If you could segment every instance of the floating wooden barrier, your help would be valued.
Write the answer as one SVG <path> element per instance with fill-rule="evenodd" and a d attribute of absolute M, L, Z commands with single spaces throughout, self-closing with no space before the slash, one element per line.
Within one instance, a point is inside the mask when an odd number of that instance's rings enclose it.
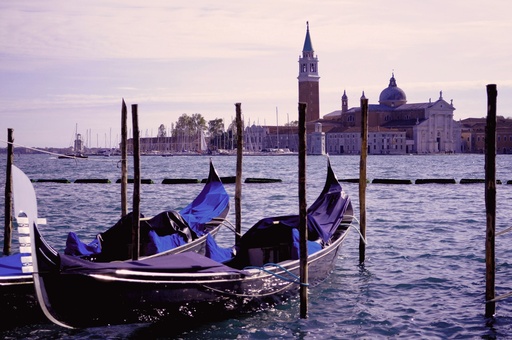
<path fill-rule="evenodd" d="M 359 178 L 352 178 L 350 179 L 340 179 L 337 181 L 342 182 L 355 183 L 359 183 Z"/>
<path fill-rule="evenodd" d="M 454 179 L 416 179 L 415 183 L 418 184 L 456 184 L 456 180 Z"/>
<path fill-rule="evenodd" d="M 228 176 L 226 177 L 220 177 L 222 183 L 225 184 L 232 184 L 236 183 L 236 176 Z"/>
<path fill-rule="evenodd" d="M 359 178 L 351 178 L 349 179 L 338 179 L 338 182 L 353 183 L 360 183 L 360 182 Z M 366 182 L 366 183 L 370 183 L 371 181 L 367 179 Z"/>
<path fill-rule="evenodd" d="M 149 179 L 141 179 L 141 184 L 154 184 L 153 180 Z M 134 183 L 134 179 L 130 178 L 131 179 L 127 179 L 127 183 Z M 116 183 L 121 183 L 121 179 L 117 179 Z"/>
<path fill-rule="evenodd" d="M 508 184 L 512 184 L 512 180 L 509 180 L 505 183 Z"/>
<path fill-rule="evenodd" d="M 460 184 L 466 184 L 481 183 L 485 183 L 485 179 L 461 179 L 460 182 Z M 496 184 L 502 184 L 501 180 L 496 180 Z"/>
<path fill-rule="evenodd" d="M 70 183 L 70 181 L 66 179 L 39 179 L 34 182 L 43 183 Z"/>
<path fill-rule="evenodd" d="M 282 180 L 281 179 L 263 178 L 246 178 L 245 183 L 275 183 L 282 182 Z"/>
<path fill-rule="evenodd" d="M 481 183 L 485 183 L 485 179 L 472 179 L 464 178 L 460 180 L 460 184 L 464 184 Z"/>
<path fill-rule="evenodd" d="M 373 179 L 372 183 L 375 184 L 412 184 L 412 180 L 404 179 Z"/>
<path fill-rule="evenodd" d="M 200 183 L 200 180 L 198 179 L 186 178 L 165 178 L 162 182 L 162 184 L 195 184 Z"/>
<path fill-rule="evenodd" d="M 236 183 L 236 176 L 227 176 L 225 177 L 220 177 L 221 182 L 224 184 L 232 184 Z M 207 182 L 207 178 L 201 180 L 201 183 L 205 183 Z"/>
<path fill-rule="evenodd" d="M 93 183 L 104 184 L 108 184 L 112 182 L 108 179 L 77 179 L 73 182 L 76 183 Z"/>
<path fill-rule="evenodd" d="M 464 178 L 460 180 L 460 184 L 464 184 L 481 183 L 485 183 L 485 179 L 479 178 Z M 502 184 L 500 179 L 497 179 L 496 182 L 496 184 Z"/>

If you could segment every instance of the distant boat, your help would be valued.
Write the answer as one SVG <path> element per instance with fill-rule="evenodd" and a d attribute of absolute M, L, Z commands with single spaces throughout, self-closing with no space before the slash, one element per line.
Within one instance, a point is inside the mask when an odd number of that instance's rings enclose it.
<path fill-rule="evenodd" d="M 73 159 L 74 158 L 88 158 L 88 156 L 81 153 L 71 153 L 69 154 L 58 156 L 59 159 L 64 159 L 69 158 Z"/>

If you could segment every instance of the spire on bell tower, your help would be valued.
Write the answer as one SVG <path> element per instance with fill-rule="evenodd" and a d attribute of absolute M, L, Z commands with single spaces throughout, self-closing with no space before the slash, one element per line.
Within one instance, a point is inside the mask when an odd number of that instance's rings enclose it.
<path fill-rule="evenodd" d="M 299 58 L 299 74 L 298 78 L 299 86 L 299 102 L 307 103 L 306 122 L 311 121 L 318 120 L 320 116 L 319 111 L 319 80 L 320 78 L 318 74 L 318 58 L 314 55 L 314 51 L 310 36 L 309 23 L 307 20 L 306 25 L 306 34 L 303 47 L 302 54 Z"/>
<path fill-rule="evenodd" d="M 309 22 L 306 22 L 307 26 L 306 35 L 303 48 L 303 57 L 308 57 L 313 58 L 314 50 L 311 41 L 309 30 Z"/>

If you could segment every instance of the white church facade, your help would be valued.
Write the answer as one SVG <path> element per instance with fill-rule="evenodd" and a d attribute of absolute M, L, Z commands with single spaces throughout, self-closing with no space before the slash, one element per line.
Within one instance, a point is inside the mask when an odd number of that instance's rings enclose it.
<path fill-rule="evenodd" d="M 449 103 L 445 101 L 441 91 L 438 100 L 421 103 L 407 103 L 405 92 L 397 86 L 396 80 L 393 74 L 390 80 L 389 86 L 382 91 L 379 97 L 379 104 L 368 104 L 369 154 L 399 154 L 414 153 L 418 154 L 441 153 L 454 153 L 461 152 L 461 125 L 453 119 L 454 106 L 452 101 Z M 323 123 L 335 129 L 326 131 L 327 140 L 326 144 L 327 150 L 339 151 L 333 153 L 344 153 L 345 148 L 340 145 L 332 145 L 333 138 L 329 138 L 330 133 L 340 134 L 346 128 L 346 135 L 353 135 L 355 131 L 360 131 L 361 125 L 361 107 L 348 108 L 348 99 L 345 91 L 341 101 L 342 105 L 341 110 L 334 111 L 324 116 Z M 372 131 L 377 132 L 386 136 L 379 138 L 372 138 Z M 376 141 L 371 145 L 372 140 Z"/>

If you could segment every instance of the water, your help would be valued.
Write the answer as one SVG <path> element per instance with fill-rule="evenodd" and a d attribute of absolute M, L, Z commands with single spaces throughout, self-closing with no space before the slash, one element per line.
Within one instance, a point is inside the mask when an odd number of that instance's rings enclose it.
<path fill-rule="evenodd" d="M 361 267 L 358 262 L 358 235 L 354 230 L 343 245 L 335 270 L 323 284 L 311 290 L 308 319 L 299 319 L 299 301 L 294 299 L 271 309 L 251 314 L 204 323 L 186 328 L 178 334 L 172 331 L 172 324 L 137 324 L 75 330 L 68 330 L 46 323 L 9 329 L 0 334 L 4 338 L 73 338 L 77 339 L 110 338 L 254 339 L 275 338 L 303 339 L 396 338 L 506 338 L 512 331 L 512 298 L 497 303 L 497 316 L 491 320 L 485 319 L 485 238 L 486 220 L 483 184 L 422 184 L 402 185 L 368 184 L 366 201 L 368 242 L 365 265 Z M 79 178 L 109 178 L 113 184 L 78 184 L 34 183 L 38 198 L 39 216 L 48 218 L 49 227 L 42 231 L 49 242 L 59 249 L 63 248 L 67 232 L 75 230 L 83 240 L 92 240 L 94 235 L 116 222 L 120 214 L 120 185 L 114 182 L 121 176 L 117 158 L 93 158 L 77 161 L 56 159 L 45 155 L 15 156 L 15 162 L 31 179 L 66 178 L 72 181 Z M 250 156 L 243 159 L 243 177 L 265 177 L 282 179 L 283 183 L 261 184 L 242 184 L 242 223 L 244 230 L 264 216 L 294 213 L 298 211 L 297 156 Z M 141 211 L 148 216 L 167 209 L 181 209 L 202 189 L 202 184 L 172 185 L 158 184 L 165 178 L 207 178 L 209 157 L 181 156 L 177 157 L 142 157 L 142 178 L 151 178 L 156 184 L 142 185 Z M 434 178 L 484 178 L 484 155 L 392 156 L 371 156 L 367 161 L 369 179 L 380 178 L 411 179 Z M 496 295 L 512 292 L 512 232 L 498 237 L 496 243 Z M 326 159 L 320 156 L 307 156 L 307 199 L 310 204 L 321 190 L 325 178 Z M 512 205 L 512 185 L 497 185 L 497 231 L 510 227 Z M 331 161 L 338 178 L 357 178 L 359 174 L 359 156 L 331 156 Z M 236 172 L 236 157 L 219 156 L 212 158 L 220 176 L 233 176 Z M 505 182 L 512 179 L 512 157 L 499 154 L 497 161 L 497 178 Z M 354 202 L 355 214 L 359 217 L 358 183 L 341 183 Z M 217 238 L 225 246 L 233 241 L 234 235 L 226 229 Z M 232 198 L 229 219 L 234 222 L 234 185 L 226 184 L 227 189 Z M 4 201 L 0 197 L 0 217 L 3 221 Z M 1 170 L 0 187 L 4 188 L 5 172 Z M 0 160 L 0 170 L 5 168 L 5 157 Z M 132 198 L 129 190 L 129 206 Z"/>

